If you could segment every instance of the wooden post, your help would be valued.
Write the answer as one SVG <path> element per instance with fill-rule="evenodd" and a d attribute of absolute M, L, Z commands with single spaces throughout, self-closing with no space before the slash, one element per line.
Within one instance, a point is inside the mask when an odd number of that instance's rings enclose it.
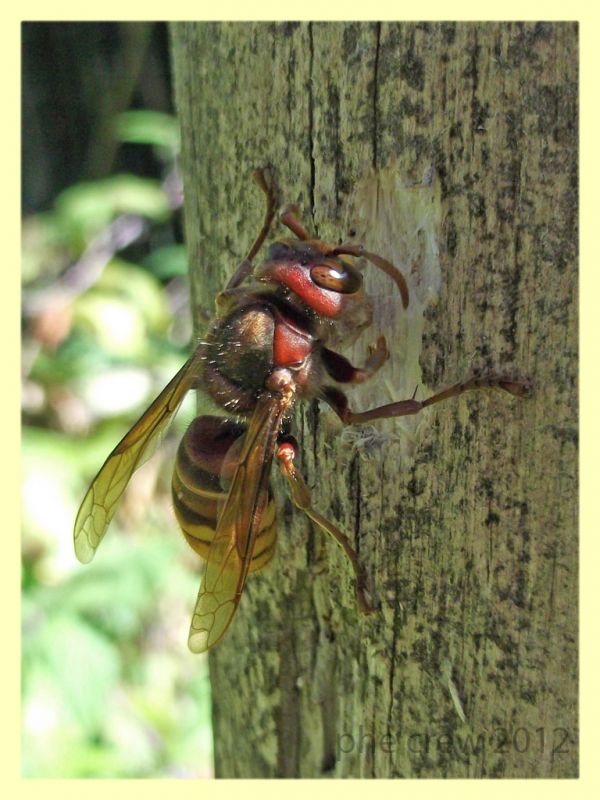
<path fill-rule="evenodd" d="M 318 508 L 351 535 L 381 611 L 367 619 L 357 614 L 348 565 L 340 551 L 293 508 L 277 475 L 273 477 L 279 504 L 278 557 L 265 572 L 250 578 L 235 622 L 211 657 L 216 770 L 220 777 L 569 777 L 577 776 L 577 80 L 577 24 L 521 23 L 196 23 L 172 25 L 173 59 L 183 140 L 182 164 L 194 310 L 199 335 L 212 312 L 214 295 L 224 284 L 260 226 L 263 200 L 249 176 L 251 169 L 270 162 L 276 170 L 283 200 L 300 204 L 306 228 L 331 241 L 354 239 L 396 263 L 409 277 L 412 304 L 404 313 L 393 283 L 368 265 L 364 271 L 374 310 L 374 325 L 353 344 L 346 326 L 346 354 L 358 362 L 382 332 L 393 354 L 374 381 L 350 392 L 355 409 L 426 394 L 479 371 L 532 379 L 535 397 L 524 402 L 493 391 L 470 394 L 427 409 L 420 417 L 343 430 L 332 413 L 314 402 L 295 414 L 295 431 L 303 446 L 302 468 Z"/>

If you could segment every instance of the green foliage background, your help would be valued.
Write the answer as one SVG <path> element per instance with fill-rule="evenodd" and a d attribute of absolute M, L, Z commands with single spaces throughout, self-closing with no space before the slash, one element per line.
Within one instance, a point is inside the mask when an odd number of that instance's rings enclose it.
<path fill-rule="evenodd" d="M 173 117 L 154 111 L 127 111 L 112 120 L 118 142 L 152 148 L 162 171 L 159 180 L 122 172 L 70 186 L 58 195 L 51 210 L 29 216 L 23 223 L 23 352 L 22 505 L 23 535 L 22 768 L 24 777 L 206 777 L 211 775 L 210 705 L 207 662 L 186 650 L 187 631 L 200 576 L 200 564 L 179 533 L 170 505 L 170 471 L 178 440 L 194 414 L 193 400 L 181 411 L 158 453 L 137 473 L 95 561 L 85 568 L 76 561 L 72 545 L 73 520 L 86 488 L 112 448 L 186 358 L 192 325 L 187 307 L 186 251 L 169 233 L 182 199 L 177 171 L 178 129 Z"/>

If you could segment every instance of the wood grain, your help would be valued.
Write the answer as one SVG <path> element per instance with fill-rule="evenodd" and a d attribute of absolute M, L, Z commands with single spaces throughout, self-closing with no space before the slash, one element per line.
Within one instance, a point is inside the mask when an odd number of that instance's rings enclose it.
<path fill-rule="evenodd" d="M 418 397 L 480 371 L 531 378 L 535 397 L 525 402 L 492 392 L 465 396 L 425 411 L 423 418 L 343 432 L 331 413 L 315 404 L 296 412 L 296 431 L 303 445 L 303 470 L 316 504 L 353 538 L 382 611 L 368 620 L 357 615 L 348 566 L 340 552 L 292 508 L 280 480 L 274 480 L 279 500 L 278 555 L 265 572 L 250 579 L 237 619 L 211 658 L 217 775 L 227 777 L 575 777 L 578 771 L 577 716 L 578 545 L 577 540 L 577 150 L 578 34 L 576 24 L 518 23 L 196 23 L 172 25 L 173 61 L 183 142 L 182 160 L 194 311 L 201 335 L 215 298 L 261 225 L 262 201 L 248 174 L 267 162 L 276 168 L 283 199 L 303 206 L 305 224 L 324 238 L 347 239 L 352 229 L 368 248 L 396 261 L 408 274 L 414 302 L 404 315 L 387 278 L 366 269 L 375 313 L 374 326 L 345 351 L 358 361 L 381 332 L 395 353 L 375 381 L 351 393 L 356 408 L 408 397 L 418 383 Z"/>

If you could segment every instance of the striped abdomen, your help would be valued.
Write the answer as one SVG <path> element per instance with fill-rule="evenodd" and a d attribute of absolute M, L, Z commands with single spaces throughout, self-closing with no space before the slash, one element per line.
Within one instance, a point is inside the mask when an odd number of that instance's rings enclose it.
<path fill-rule="evenodd" d="M 179 445 L 172 479 L 172 494 L 175 513 L 179 524 L 190 546 L 203 558 L 207 559 L 210 546 L 215 534 L 216 521 L 227 495 L 225 487 L 232 476 L 236 465 L 236 455 L 241 444 L 241 438 L 246 426 L 231 419 L 209 416 L 200 416 L 193 421 Z M 269 497 L 263 513 L 255 543 L 249 572 L 257 571 L 266 565 L 273 555 L 276 536 L 275 503 L 269 489 Z"/>

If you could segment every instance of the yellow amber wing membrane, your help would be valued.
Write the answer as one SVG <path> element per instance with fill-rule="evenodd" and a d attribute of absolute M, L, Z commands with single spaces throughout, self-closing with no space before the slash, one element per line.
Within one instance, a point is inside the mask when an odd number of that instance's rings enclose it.
<path fill-rule="evenodd" d="M 74 547 L 77 558 L 83 563 L 90 562 L 103 538 L 121 497 L 134 471 L 152 455 L 163 434 L 196 376 L 196 367 L 200 362 L 198 350 L 184 365 L 110 454 L 88 489 L 77 515 L 74 530 Z"/>
<path fill-rule="evenodd" d="M 246 432 L 239 462 L 233 477 L 224 507 L 218 519 L 215 536 L 209 549 L 207 566 L 192 618 L 188 642 L 191 651 L 197 653 L 206 651 L 220 640 L 230 623 L 238 606 L 251 560 L 257 533 L 268 496 L 270 470 L 281 419 L 289 403 L 281 396 L 266 395 L 259 400 Z"/>

